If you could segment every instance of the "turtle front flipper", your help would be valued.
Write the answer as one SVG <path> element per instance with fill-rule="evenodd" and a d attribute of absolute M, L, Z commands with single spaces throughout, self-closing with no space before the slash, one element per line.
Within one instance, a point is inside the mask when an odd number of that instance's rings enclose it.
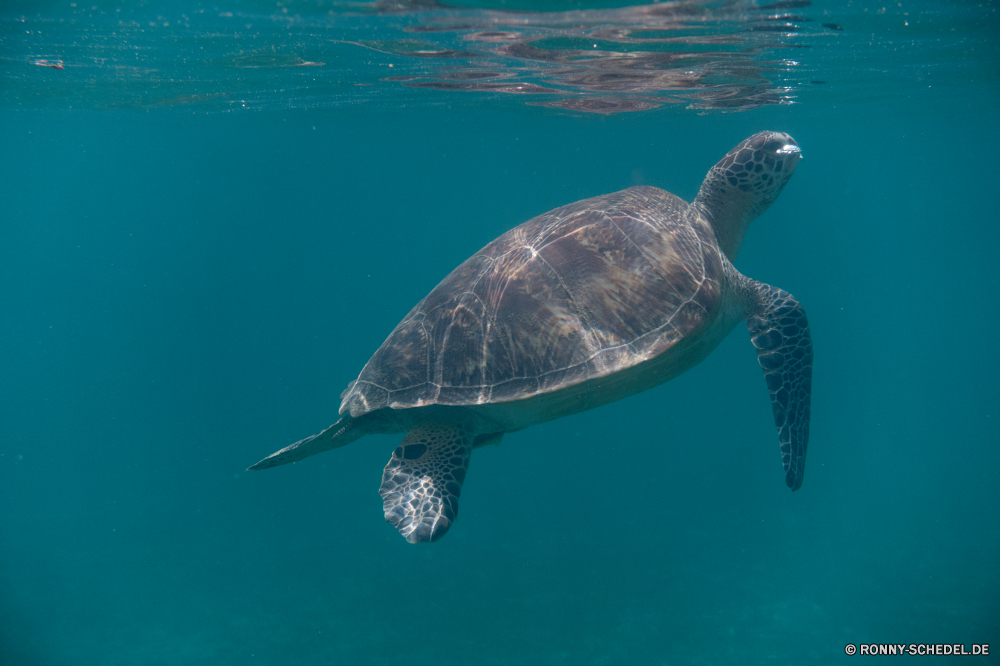
<path fill-rule="evenodd" d="M 813 354 L 806 313 L 801 304 L 788 292 L 759 282 L 754 284 L 759 299 L 757 312 L 748 318 L 747 325 L 758 354 L 758 361 L 763 370 L 771 398 L 775 422 L 779 432 L 779 440 L 787 486 L 794 490 L 801 488 L 809 431 L 811 387 Z"/>
<path fill-rule="evenodd" d="M 411 543 L 436 541 L 446 533 L 457 517 L 459 497 L 466 474 L 476 432 L 470 425 L 459 422 L 425 422 L 412 427 L 385 467 L 379 492 L 383 499 L 385 518 Z"/>

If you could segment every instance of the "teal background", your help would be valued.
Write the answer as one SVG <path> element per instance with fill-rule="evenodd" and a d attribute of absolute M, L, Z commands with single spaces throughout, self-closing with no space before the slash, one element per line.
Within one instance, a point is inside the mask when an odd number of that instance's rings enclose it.
<path fill-rule="evenodd" d="M 594 116 L 428 90 L 424 104 L 220 112 L 177 107 L 98 110 L 8 102 L 0 108 L 4 136 L 0 178 L 0 664 L 828 664 L 842 661 L 847 643 L 989 643 L 1000 654 L 998 491 L 997 215 L 998 85 L 993 76 L 952 80 L 939 91 L 914 84 L 878 91 L 844 84 L 791 104 L 703 116 L 675 105 L 643 113 Z M 606 407 L 516 433 L 473 455 L 459 519 L 444 541 L 410 546 L 382 518 L 378 479 L 399 436 L 371 436 L 343 449 L 266 472 L 244 472 L 250 463 L 333 422 L 340 393 L 402 316 L 457 264 L 500 233 L 552 207 L 642 183 L 693 199 L 706 171 L 737 142 L 763 128 L 790 132 L 805 156 L 778 202 L 751 226 L 736 265 L 744 274 L 791 291 L 808 310 L 815 349 L 813 416 L 805 485 L 794 495 L 785 487 L 767 393 L 745 328 L 741 326 L 702 365 L 667 385 Z M 848 53 L 813 53 L 843 68 Z"/>

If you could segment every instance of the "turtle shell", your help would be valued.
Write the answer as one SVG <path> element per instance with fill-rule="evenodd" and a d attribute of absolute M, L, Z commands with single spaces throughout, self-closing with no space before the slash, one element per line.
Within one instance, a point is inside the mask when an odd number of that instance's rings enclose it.
<path fill-rule="evenodd" d="M 663 190 L 651 187 L 636 187 L 564 206 L 532 219 L 500 236 L 449 274 L 398 325 L 343 394 L 340 412 L 350 411 L 353 418 L 384 407 L 403 408 L 431 405 L 469 405 L 518 400 L 564 388 L 626 369 L 670 350 L 680 339 L 700 333 L 717 315 L 723 280 L 723 262 L 711 227 L 686 202 Z"/>

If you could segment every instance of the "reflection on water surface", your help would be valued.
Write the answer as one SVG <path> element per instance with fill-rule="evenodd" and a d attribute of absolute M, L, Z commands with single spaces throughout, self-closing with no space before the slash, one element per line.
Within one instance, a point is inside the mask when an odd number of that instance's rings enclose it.
<path fill-rule="evenodd" d="M 0 6 L 1 64 L 4 78 L 0 100 L 18 107 L 130 108 L 182 104 L 205 111 L 360 106 L 388 108 L 504 102 L 556 108 L 567 112 L 609 114 L 646 111 L 670 105 L 699 112 L 744 110 L 766 105 L 796 103 L 813 94 L 842 95 L 852 86 L 872 96 L 925 94 L 929 85 L 993 76 L 994 33 L 979 10 L 941 12 L 935 5 L 919 11 L 900 5 L 869 12 L 849 4 L 814 6 L 807 0 L 760 3 L 750 0 L 677 1 L 622 7 L 560 11 L 505 10 L 451 6 L 431 0 L 391 0 L 372 3 L 325 0 L 238 0 L 210 7 L 196 0 L 173 2 L 152 0 L 118 7 L 71 3 L 52 5 L 48 12 L 25 12 L 32 2 Z M 538 1 L 530 6 L 560 6 L 566 4 Z M 954 40 L 955 29 L 964 30 L 964 40 Z"/>

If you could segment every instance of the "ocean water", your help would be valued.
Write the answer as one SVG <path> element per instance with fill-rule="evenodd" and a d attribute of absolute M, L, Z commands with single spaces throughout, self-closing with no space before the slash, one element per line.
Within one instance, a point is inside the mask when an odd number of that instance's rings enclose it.
<path fill-rule="evenodd" d="M 1000 151 L 1000 22 L 995 1 L 701 2 L 633 7 L 616 2 L 366 3 L 308 1 L 8 2 L 0 4 L 0 201 L 0 663 L 7 665 L 258 664 L 826 664 L 868 659 L 845 654 L 847 644 L 991 644 L 990 664 L 1000 655 L 1000 500 L 997 215 L 995 157 Z M 805 156 L 779 200 L 751 226 L 736 265 L 744 274 L 795 293 L 808 312 L 815 351 L 811 436 L 804 485 L 793 494 L 785 486 L 767 392 L 746 329 L 741 324 L 704 363 L 669 384 L 602 408 L 514 433 L 474 453 L 456 524 L 439 543 L 409 545 L 383 520 L 378 492 L 382 468 L 401 436 L 374 436 L 280 469 L 246 472 L 256 460 L 335 421 L 340 393 L 401 318 L 455 266 L 499 234 L 553 207 L 638 184 L 656 185 L 691 201 L 708 169 L 739 141 L 764 128 L 793 134 Z"/>

